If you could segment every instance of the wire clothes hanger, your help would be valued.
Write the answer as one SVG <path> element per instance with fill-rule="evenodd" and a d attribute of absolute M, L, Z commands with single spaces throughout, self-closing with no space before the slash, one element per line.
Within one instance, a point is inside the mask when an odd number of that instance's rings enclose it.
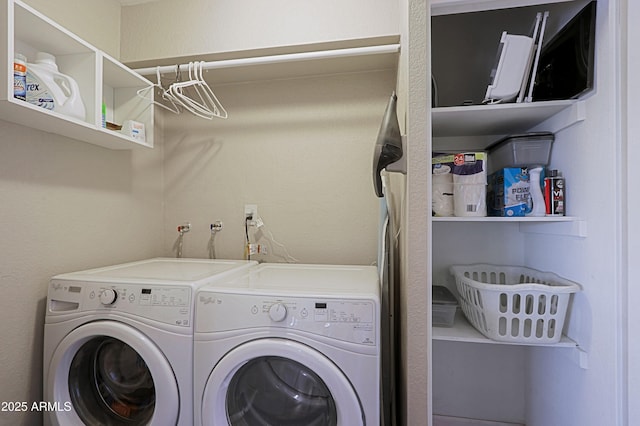
<path fill-rule="evenodd" d="M 188 80 L 182 80 L 182 76 L 180 65 L 176 65 L 175 70 L 176 74 L 175 81 L 167 88 L 163 87 L 161 80 L 160 67 L 156 67 L 156 71 L 157 83 L 137 91 L 138 96 L 148 100 L 152 100 L 154 104 L 163 108 L 173 113 L 178 114 L 184 109 L 199 117 L 210 120 L 215 117 L 225 119 L 228 117 L 228 113 L 222 105 L 209 85 L 204 79 L 202 70 L 204 62 L 189 62 L 188 67 Z M 153 94 L 156 89 L 160 91 L 161 99 L 168 103 L 159 102 L 151 98 L 150 94 Z"/>
<path fill-rule="evenodd" d="M 226 111 L 204 79 L 202 73 L 202 66 L 203 62 L 189 62 L 188 67 L 188 72 L 189 80 L 185 81 L 177 81 L 172 84 L 169 89 L 169 93 L 177 103 L 195 115 L 207 119 L 211 119 L 215 117 L 225 119 L 229 116 Z"/>
<path fill-rule="evenodd" d="M 206 103 L 212 108 L 215 117 L 226 119 L 228 116 L 227 112 L 220 102 L 211 88 L 208 84 L 204 79 L 203 74 L 204 61 L 200 61 L 196 70 L 196 77 L 201 84 L 201 86 L 205 94 Z"/>
<path fill-rule="evenodd" d="M 156 71 L 157 83 L 147 87 L 141 89 L 137 91 L 137 95 L 146 100 L 151 100 L 153 104 L 163 108 L 175 114 L 180 114 L 180 107 L 176 103 L 172 97 L 168 94 L 168 90 L 163 87 L 161 83 L 160 67 L 156 67 Z M 156 88 L 160 90 L 161 95 L 162 99 L 163 99 L 170 103 L 168 105 L 157 101 L 150 96 Z"/>

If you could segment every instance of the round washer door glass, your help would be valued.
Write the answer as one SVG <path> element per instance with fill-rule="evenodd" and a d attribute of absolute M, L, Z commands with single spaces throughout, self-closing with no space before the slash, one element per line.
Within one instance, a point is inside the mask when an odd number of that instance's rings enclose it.
<path fill-rule="evenodd" d="M 298 342 L 280 338 L 264 338 L 244 343 L 229 351 L 213 366 L 202 395 L 201 419 L 204 426 L 276 426 L 335 426 L 339 425 L 364 426 L 364 415 L 360 401 L 351 383 L 340 368 L 320 351 Z"/>
<path fill-rule="evenodd" d="M 49 423 L 62 425 L 77 424 L 118 426 L 139 425 L 159 425 L 176 424 L 179 413 L 179 394 L 175 374 L 164 355 L 155 343 L 137 329 L 115 321 L 97 321 L 82 325 L 65 336 L 56 347 L 50 363 L 44 391 L 44 399 L 62 404 L 70 403 L 72 409 L 47 412 Z"/>
<path fill-rule="evenodd" d="M 234 374 L 227 391 L 227 415 L 231 426 L 258 425 L 314 425 L 337 426 L 336 405 L 330 392 L 323 380 L 316 374 L 298 362 L 286 358 L 274 356 L 265 356 L 250 360 Z"/>
<path fill-rule="evenodd" d="M 71 362 L 68 382 L 71 401 L 81 419 L 87 424 L 146 424 L 152 417 L 155 405 L 155 386 L 150 370 L 142 357 L 130 346 L 120 340 L 111 337 L 101 336 L 85 342 L 78 351 Z"/>

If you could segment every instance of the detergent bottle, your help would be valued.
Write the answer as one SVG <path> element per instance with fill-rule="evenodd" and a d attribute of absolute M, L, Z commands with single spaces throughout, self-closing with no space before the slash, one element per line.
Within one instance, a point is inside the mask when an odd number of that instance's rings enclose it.
<path fill-rule="evenodd" d="M 59 72 L 54 55 L 43 52 L 38 52 L 34 63 L 28 63 L 26 79 L 27 88 L 26 101 L 32 104 L 63 114 L 83 120 L 85 120 L 85 108 L 80 95 L 78 85 L 74 79 L 66 75 Z"/>

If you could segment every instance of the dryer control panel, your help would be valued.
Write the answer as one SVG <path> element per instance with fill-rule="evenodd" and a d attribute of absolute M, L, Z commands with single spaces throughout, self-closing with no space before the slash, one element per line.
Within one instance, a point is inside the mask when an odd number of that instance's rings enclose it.
<path fill-rule="evenodd" d="M 272 297 L 253 295 L 203 291 L 197 294 L 196 332 L 215 332 L 267 327 L 283 328 L 302 331 L 324 336 L 334 339 L 365 345 L 376 345 L 378 341 L 379 321 L 380 312 L 375 301 L 366 299 L 346 299 L 303 297 Z"/>
<path fill-rule="evenodd" d="M 186 286 L 117 284 L 109 283 L 69 281 L 61 280 L 52 280 L 49 286 L 47 302 L 47 316 L 62 315 L 77 312 L 97 311 L 107 314 L 120 314 L 143 318 L 181 327 L 192 327 L 192 308 L 191 303 L 192 289 Z"/>

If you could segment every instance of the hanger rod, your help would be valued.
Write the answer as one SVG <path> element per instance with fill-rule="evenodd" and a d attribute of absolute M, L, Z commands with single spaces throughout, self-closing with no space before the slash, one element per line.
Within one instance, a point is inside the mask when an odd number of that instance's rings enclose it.
<path fill-rule="evenodd" d="M 383 45 L 340 49 L 308 52 L 263 56 L 207 62 L 204 62 L 202 69 L 206 70 L 239 67 L 246 66 L 272 64 L 303 61 L 321 59 L 328 59 L 369 55 L 386 54 L 396 53 L 400 51 L 400 44 L 390 44 L 388 45 Z M 159 68 L 160 73 L 168 73 L 176 71 L 176 65 L 167 65 L 169 66 L 151 67 L 136 69 L 132 70 L 142 75 L 148 75 L 155 74 Z M 179 64 L 180 71 L 188 71 L 188 64 Z"/>

